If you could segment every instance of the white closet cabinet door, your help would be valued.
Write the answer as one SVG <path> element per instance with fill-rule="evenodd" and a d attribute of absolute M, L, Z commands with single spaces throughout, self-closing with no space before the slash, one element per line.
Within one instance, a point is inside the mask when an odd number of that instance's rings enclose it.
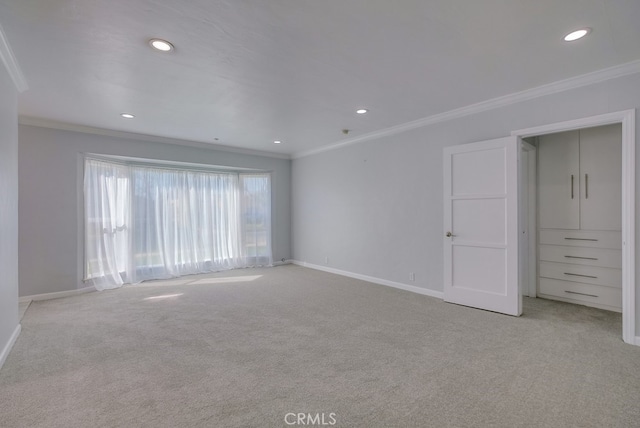
<path fill-rule="evenodd" d="M 538 150 L 539 162 L 539 216 L 540 228 L 547 229 L 580 229 L 580 198 L 579 131 L 569 131 L 540 137 Z"/>
<path fill-rule="evenodd" d="M 621 125 L 616 124 L 594 128 L 580 130 L 580 169 L 581 193 L 580 228 L 590 230 L 621 230 Z"/>

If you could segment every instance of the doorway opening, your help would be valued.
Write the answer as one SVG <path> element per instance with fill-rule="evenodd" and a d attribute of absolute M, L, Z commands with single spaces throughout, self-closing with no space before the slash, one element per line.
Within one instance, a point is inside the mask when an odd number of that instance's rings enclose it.
<path fill-rule="evenodd" d="M 519 217 L 520 226 L 519 241 L 519 278 L 523 293 L 532 297 L 556 297 L 560 300 L 579 303 L 598 301 L 593 296 L 605 295 L 608 300 L 601 300 L 599 308 L 613 309 L 611 304 L 621 297 L 622 327 L 622 338 L 627 343 L 640 345 L 635 335 L 635 116 L 635 109 L 576 120 L 515 131 L 511 134 L 522 139 L 520 156 Z M 552 213 L 558 206 L 549 205 L 549 195 L 566 190 L 555 187 L 545 193 L 547 211 L 541 210 L 538 183 L 541 165 L 537 165 L 541 140 L 564 132 L 564 137 L 578 137 L 577 143 L 570 143 L 565 147 L 579 147 L 579 133 L 584 132 L 585 153 L 597 146 L 589 143 L 589 130 L 611 128 L 615 123 L 619 126 L 618 143 L 621 150 L 618 154 L 620 170 L 619 195 L 620 205 L 619 218 L 612 224 L 604 225 L 596 219 L 602 213 L 598 211 L 598 198 L 589 193 L 589 175 L 567 172 L 567 198 L 559 204 L 569 208 L 560 219 Z M 567 153 L 574 149 L 566 149 L 564 153 L 554 153 L 546 150 L 542 162 L 546 158 L 554 159 L 570 157 Z M 611 283 L 620 280 L 620 294 L 613 288 L 599 288 L 599 282 Z M 584 206 L 596 206 L 588 211 L 580 212 L 580 203 Z M 545 141 L 546 148 L 553 147 L 551 141 Z M 544 176 L 548 183 L 550 177 L 545 169 Z M 615 264 L 620 263 L 621 269 L 616 273 Z M 600 267 L 602 275 L 592 273 Z M 549 223 L 549 218 L 555 218 L 556 223 Z M 584 226 L 580 231 L 581 219 Z M 588 266 L 594 263 L 602 266 Z M 572 280 L 562 282 L 558 279 Z"/>

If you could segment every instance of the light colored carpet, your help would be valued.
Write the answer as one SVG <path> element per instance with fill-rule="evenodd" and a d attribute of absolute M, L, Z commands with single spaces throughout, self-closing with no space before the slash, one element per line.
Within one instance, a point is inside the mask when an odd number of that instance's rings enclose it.
<path fill-rule="evenodd" d="M 239 270 L 33 303 L 22 321 L 23 331 L 0 374 L 0 427 L 284 427 L 286 413 L 325 413 L 325 424 L 334 412 L 338 427 L 640 427 L 640 349 L 622 343 L 620 314 L 540 299 L 526 299 L 524 316 L 518 318 L 447 304 L 440 300 L 296 266 L 285 266 L 268 269 Z"/>

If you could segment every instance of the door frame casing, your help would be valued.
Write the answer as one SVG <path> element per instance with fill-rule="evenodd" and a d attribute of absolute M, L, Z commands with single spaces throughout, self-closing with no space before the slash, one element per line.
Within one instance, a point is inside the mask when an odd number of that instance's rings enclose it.
<path fill-rule="evenodd" d="M 640 346 L 640 337 L 636 337 L 635 248 L 635 148 L 635 109 L 626 110 L 546 125 L 512 131 L 510 135 L 522 138 L 538 136 L 555 133 L 618 123 L 622 125 L 622 257 L 622 337 L 624 342 Z"/>
<path fill-rule="evenodd" d="M 537 262 L 537 212 L 536 208 L 537 194 L 537 147 L 536 147 L 521 139 L 520 162 L 521 160 L 519 175 L 520 182 L 518 186 L 519 192 L 518 198 L 519 202 L 519 208 L 524 211 L 525 216 L 520 216 L 521 223 L 519 232 L 521 238 L 526 232 L 526 246 L 519 243 L 521 252 L 521 265 L 526 267 L 526 276 L 519 272 L 521 295 L 525 292 L 528 297 L 537 297 L 537 271 L 538 267 Z"/>

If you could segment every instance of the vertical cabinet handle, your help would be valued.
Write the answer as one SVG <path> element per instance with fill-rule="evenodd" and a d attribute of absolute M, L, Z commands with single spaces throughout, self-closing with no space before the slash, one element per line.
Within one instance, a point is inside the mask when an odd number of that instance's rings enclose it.
<path fill-rule="evenodd" d="M 585 174 L 585 199 L 588 199 L 589 195 L 588 188 L 588 174 Z"/>
<path fill-rule="evenodd" d="M 571 178 L 571 199 L 574 199 L 574 176 L 572 173 Z"/>

